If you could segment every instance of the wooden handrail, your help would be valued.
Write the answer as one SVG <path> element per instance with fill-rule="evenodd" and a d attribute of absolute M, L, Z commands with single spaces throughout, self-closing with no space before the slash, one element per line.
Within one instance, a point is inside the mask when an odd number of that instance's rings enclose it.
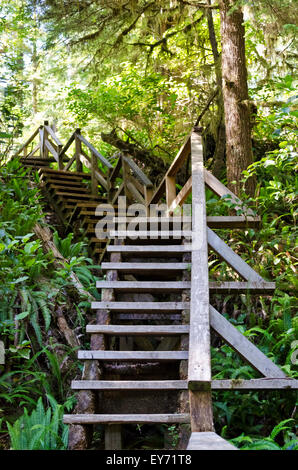
<path fill-rule="evenodd" d="M 45 125 L 46 131 L 47 129 L 48 134 L 50 134 L 53 139 L 58 146 L 62 146 L 63 148 L 63 145 L 51 127 L 47 125 Z"/>
<path fill-rule="evenodd" d="M 123 159 L 127 164 L 133 172 L 137 179 L 139 179 L 144 186 L 149 187 L 153 187 L 153 184 L 145 174 L 137 165 L 134 161 L 126 156 L 123 155 L 122 157 Z"/>
<path fill-rule="evenodd" d="M 89 149 L 107 168 L 112 169 L 113 169 L 113 167 L 107 159 L 96 150 L 94 146 L 87 141 L 80 133 L 77 133 L 77 135 L 80 141 L 86 145 Z"/>

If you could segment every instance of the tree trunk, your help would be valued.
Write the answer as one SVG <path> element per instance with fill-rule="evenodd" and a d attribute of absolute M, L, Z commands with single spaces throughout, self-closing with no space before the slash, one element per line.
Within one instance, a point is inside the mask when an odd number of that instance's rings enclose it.
<path fill-rule="evenodd" d="M 236 4 L 231 0 L 220 0 L 221 33 L 222 47 L 222 82 L 225 118 L 226 140 L 227 178 L 229 188 L 239 196 L 241 187 L 242 172 L 253 162 L 252 151 L 251 132 L 247 80 L 247 73 L 245 57 L 245 31 L 243 23 L 243 14 L 241 8 L 231 9 Z M 254 192 L 254 182 L 251 178 L 247 183 L 245 189 L 251 196 Z"/>
<path fill-rule="evenodd" d="M 218 51 L 218 46 L 214 26 L 212 10 L 208 8 L 206 12 L 207 17 L 209 36 L 211 46 L 214 59 L 216 79 L 217 84 L 219 92 L 217 96 L 218 120 L 216 136 L 216 145 L 213 158 L 212 173 L 219 179 L 222 175 L 223 171 L 225 167 L 225 151 L 226 141 L 224 119 L 224 109 L 222 89 L 222 73 L 220 59 L 220 55 Z M 208 5 L 211 5 L 211 0 L 207 0 Z"/>

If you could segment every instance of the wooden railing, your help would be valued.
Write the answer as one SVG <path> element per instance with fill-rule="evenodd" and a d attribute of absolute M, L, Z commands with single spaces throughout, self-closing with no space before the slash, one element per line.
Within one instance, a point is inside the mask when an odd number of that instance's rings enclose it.
<path fill-rule="evenodd" d="M 76 129 L 72 134 L 64 146 L 55 132 L 49 125 L 48 121 L 45 121 L 43 125 L 36 129 L 30 137 L 20 149 L 15 153 L 13 157 L 18 157 L 21 153 L 23 159 L 37 158 L 52 163 L 57 164 L 59 170 L 68 171 L 85 172 L 91 174 L 91 193 L 97 195 L 99 187 L 103 188 L 107 195 L 110 202 L 114 203 L 120 194 L 125 194 L 130 202 L 137 202 L 148 205 L 153 193 L 153 184 L 145 174 L 132 159 L 124 155 L 120 155 L 114 167 L 82 134 L 80 129 Z M 73 145 L 75 153 L 71 157 L 67 155 Z M 39 156 L 35 155 L 39 150 Z"/>

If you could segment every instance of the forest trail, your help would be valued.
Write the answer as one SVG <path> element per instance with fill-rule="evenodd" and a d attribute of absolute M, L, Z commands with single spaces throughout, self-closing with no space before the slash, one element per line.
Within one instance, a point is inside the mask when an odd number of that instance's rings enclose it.
<path fill-rule="evenodd" d="M 78 358 L 85 362 L 82 380 L 74 380 L 71 387 L 78 392 L 78 400 L 74 414 L 64 416 L 64 422 L 70 425 L 69 447 L 73 449 L 88 448 L 94 424 L 105 424 L 105 449 L 125 449 L 125 435 L 121 427 L 133 424 L 153 425 L 159 423 L 191 424 L 180 428 L 180 448 L 195 449 L 236 449 L 214 432 L 211 392 L 217 390 L 297 389 L 297 380 L 291 379 L 210 304 L 210 295 L 230 293 L 272 295 L 276 284 L 264 280 L 258 273 L 224 242 L 216 230 L 225 229 L 243 229 L 260 226 L 260 219 L 204 167 L 201 136 L 194 128 L 156 189 L 135 161 L 125 155 L 120 155 L 114 166 L 104 157 L 76 130 L 64 146 L 46 121 L 32 135 L 17 153 L 22 153 L 21 161 L 23 165 L 38 170 L 42 191 L 66 230 L 81 229 L 88 238 L 92 255 L 105 274 L 105 279 L 96 283 L 102 294 L 100 302 L 93 302 L 94 322 L 86 327 L 90 338 L 90 350 L 78 351 Z M 245 380 L 212 380 L 211 367 L 211 331 L 229 345 L 258 372 L 260 378 Z M 232 215 L 227 211 L 226 215 L 206 214 L 205 188 L 211 190 L 219 202 L 223 197 L 229 199 L 233 209 Z M 226 262 L 226 282 L 220 282 L 208 275 L 208 253 Z M 127 205 L 137 204 L 144 209 L 143 219 L 132 229 L 133 211 L 129 215 L 119 201 L 119 196 L 125 196 Z M 191 174 L 177 194 L 176 176 L 190 162 Z M 165 207 L 166 217 L 154 217 L 149 210 L 152 206 L 161 204 Z M 104 217 L 109 234 L 108 238 L 95 226 Z M 183 206 L 192 198 L 192 212 L 187 212 L 187 206 Z M 67 156 L 72 145 L 75 149 L 72 157 Z M 182 228 L 178 209 L 182 207 Z M 167 435 L 165 446 L 172 446 Z M 94 210 L 100 205 L 102 212 Z"/>

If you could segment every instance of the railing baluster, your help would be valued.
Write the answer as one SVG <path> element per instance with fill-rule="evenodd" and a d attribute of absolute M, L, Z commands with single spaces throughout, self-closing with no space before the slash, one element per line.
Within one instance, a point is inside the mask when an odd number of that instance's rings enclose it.
<path fill-rule="evenodd" d="M 79 128 L 75 130 L 75 146 L 76 164 L 76 168 L 77 172 L 82 172 L 82 163 L 80 159 L 80 158 L 82 147 L 81 141 L 78 136 L 79 136 L 80 132 L 81 132 Z"/>
<path fill-rule="evenodd" d="M 48 157 L 48 149 L 46 145 L 46 141 L 48 138 L 48 132 L 46 128 L 47 125 L 48 127 L 48 121 L 44 121 L 43 132 L 43 157 L 41 158 L 47 159 Z"/>
<path fill-rule="evenodd" d="M 97 164 L 97 158 L 93 152 L 91 152 L 91 188 L 92 194 L 97 195 L 98 193 L 98 184 L 96 176 Z"/>

